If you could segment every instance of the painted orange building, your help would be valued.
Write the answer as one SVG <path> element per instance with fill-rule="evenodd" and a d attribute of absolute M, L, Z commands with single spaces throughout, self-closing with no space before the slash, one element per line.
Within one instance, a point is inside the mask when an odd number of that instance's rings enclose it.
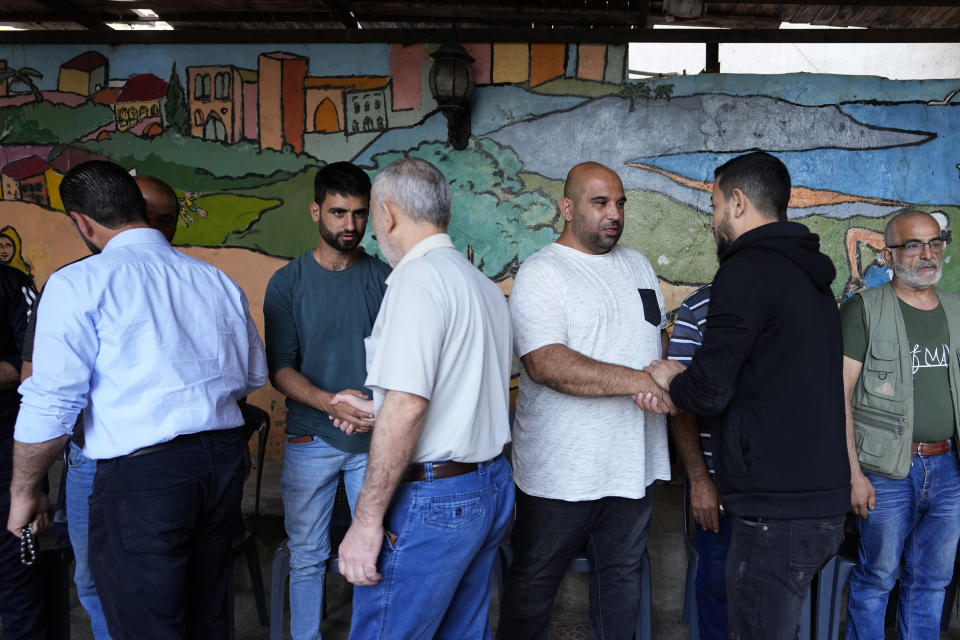
<path fill-rule="evenodd" d="M 87 96 L 92 95 L 108 86 L 109 73 L 108 60 L 98 52 L 91 50 L 74 57 L 60 66 L 58 78 L 58 91 L 74 93 Z"/>
<path fill-rule="evenodd" d="M 306 96 L 307 132 L 332 132 L 343 131 L 347 134 L 374 131 L 384 131 L 388 126 L 388 113 L 392 104 L 391 85 L 391 77 L 354 76 L 356 77 L 310 77 L 305 80 Z"/>
<path fill-rule="evenodd" d="M 259 55 L 258 78 L 259 136 L 261 149 L 281 150 L 286 143 L 297 153 L 303 152 L 305 126 L 305 83 L 307 67 L 307 58 L 284 52 L 273 52 Z"/>
<path fill-rule="evenodd" d="M 246 117 L 251 110 L 256 114 L 256 94 L 257 72 L 228 65 L 187 67 L 188 106 L 190 113 L 190 133 L 194 137 L 231 143 L 256 137 L 256 128 L 250 131 L 249 120 L 255 123 L 257 119 Z M 255 87 L 253 91 L 247 90 L 251 86 Z"/>
<path fill-rule="evenodd" d="M 18 160 L 7 165 L 0 172 L 0 180 L 4 200 L 18 200 L 35 203 L 44 206 L 50 204 L 46 184 L 46 172 L 50 167 L 45 161 L 38 157 L 32 156 Z"/>

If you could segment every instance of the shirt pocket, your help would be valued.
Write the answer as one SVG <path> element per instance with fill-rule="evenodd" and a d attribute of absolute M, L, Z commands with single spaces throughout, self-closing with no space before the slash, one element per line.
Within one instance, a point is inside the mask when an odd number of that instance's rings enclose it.
<path fill-rule="evenodd" d="M 645 320 L 655 327 L 659 327 L 661 323 L 662 317 L 659 304 L 655 290 L 649 289 L 638 288 L 638 292 L 640 296 L 643 307 L 644 316 Z"/>

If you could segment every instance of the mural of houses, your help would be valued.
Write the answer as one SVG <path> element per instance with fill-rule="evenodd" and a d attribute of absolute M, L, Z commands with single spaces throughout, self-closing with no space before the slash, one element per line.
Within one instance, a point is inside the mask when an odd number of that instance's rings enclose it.
<path fill-rule="evenodd" d="M 90 50 L 71 59 L 60 66 L 58 81 L 58 91 L 74 93 L 87 96 L 93 95 L 100 90 L 107 87 L 109 75 L 108 61 L 105 57 L 96 51 Z"/>
<path fill-rule="evenodd" d="M 46 207 L 49 203 L 46 181 L 46 172 L 50 167 L 44 160 L 35 156 L 30 156 L 8 164 L 0 172 L 0 183 L 4 200 L 18 200 L 37 203 Z"/>
<path fill-rule="evenodd" d="M 159 134 L 163 127 L 163 106 L 167 89 L 167 82 L 151 74 L 141 74 L 130 78 L 116 99 L 115 106 L 115 117 L 117 129 L 121 131 L 126 131 L 130 130 L 135 133 L 150 136 Z"/>
<path fill-rule="evenodd" d="M 243 139 L 256 139 L 258 134 L 257 111 L 258 87 L 258 72 L 229 65 L 187 67 L 187 78 L 191 136 L 229 143 L 233 143 Z"/>
<path fill-rule="evenodd" d="M 343 131 L 347 134 L 354 133 L 386 130 L 388 126 L 388 105 L 392 104 L 391 81 L 389 77 L 358 76 L 360 77 L 310 77 L 305 80 L 306 97 L 307 131 L 320 133 Z"/>

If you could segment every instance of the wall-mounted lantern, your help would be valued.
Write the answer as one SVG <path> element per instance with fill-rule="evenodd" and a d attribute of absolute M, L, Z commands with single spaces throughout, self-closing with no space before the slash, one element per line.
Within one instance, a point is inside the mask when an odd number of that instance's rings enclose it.
<path fill-rule="evenodd" d="M 466 148 L 471 132 L 471 114 L 469 98 L 474 88 L 473 72 L 469 64 L 474 61 L 460 44 L 445 44 L 430 55 L 434 60 L 429 76 L 429 84 L 431 92 L 440 110 L 448 120 L 448 142 L 456 149 L 460 150 Z"/>

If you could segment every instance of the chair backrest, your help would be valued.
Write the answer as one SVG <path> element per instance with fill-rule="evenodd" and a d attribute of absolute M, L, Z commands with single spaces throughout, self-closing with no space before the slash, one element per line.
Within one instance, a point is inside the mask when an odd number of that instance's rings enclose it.
<path fill-rule="evenodd" d="M 270 416 L 264 409 L 247 403 L 241 403 L 240 407 L 244 418 L 244 429 L 249 439 L 255 432 L 258 436 L 258 443 L 256 473 L 255 505 L 252 530 L 256 532 L 258 522 L 261 491 L 262 474 L 267 442 L 270 429 Z"/>
<path fill-rule="evenodd" d="M 696 534 L 695 530 L 696 524 L 691 517 L 690 492 L 689 478 L 685 472 L 683 478 L 682 520 L 682 528 L 683 538 L 688 552 L 696 549 Z"/>

